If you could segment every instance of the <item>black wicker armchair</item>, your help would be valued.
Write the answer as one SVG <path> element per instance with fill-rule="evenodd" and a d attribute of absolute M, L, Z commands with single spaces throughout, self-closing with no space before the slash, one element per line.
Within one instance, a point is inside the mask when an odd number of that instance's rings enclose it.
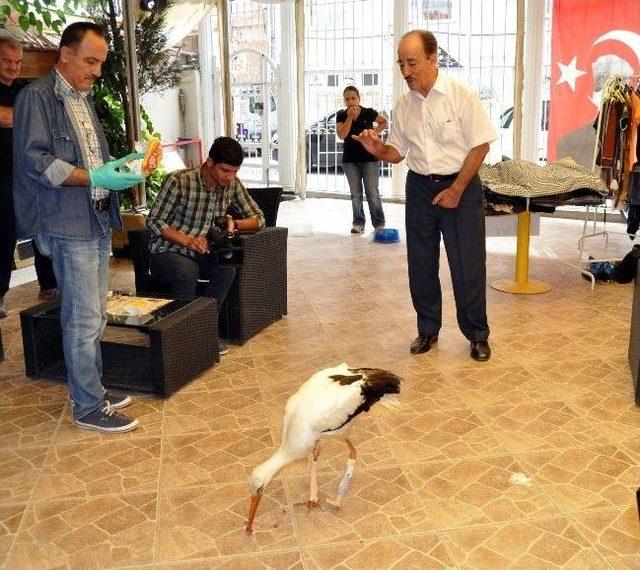
<path fill-rule="evenodd" d="M 243 262 L 237 269 L 236 277 L 227 298 L 220 309 L 219 320 L 219 337 L 242 344 L 258 332 L 287 314 L 287 228 L 268 227 L 251 235 L 241 236 L 240 240 L 243 246 Z M 150 235 L 147 229 L 130 231 L 128 234 L 135 275 L 136 291 L 137 295 L 171 295 L 171 288 L 153 279 L 149 271 L 150 255 L 148 247 Z"/>
<path fill-rule="evenodd" d="M 264 214 L 266 227 L 275 227 L 281 198 L 283 189 L 282 187 L 248 187 L 247 190 L 249 194 L 259 207 Z"/>
<path fill-rule="evenodd" d="M 287 240 L 288 230 L 284 228 L 268 228 L 254 234 L 240 237 L 243 244 L 243 264 L 238 267 L 235 281 L 221 309 L 219 317 L 219 329 L 220 337 L 229 339 L 242 344 L 254 335 L 287 313 Z"/>

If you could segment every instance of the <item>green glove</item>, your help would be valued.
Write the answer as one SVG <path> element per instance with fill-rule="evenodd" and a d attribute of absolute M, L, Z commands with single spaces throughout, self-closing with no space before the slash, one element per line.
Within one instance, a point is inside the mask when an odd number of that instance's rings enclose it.
<path fill-rule="evenodd" d="M 92 187 L 100 187 L 116 191 L 120 191 L 131 187 L 144 181 L 146 177 L 141 174 L 137 174 L 122 168 L 127 161 L 143 159 L 145 155 L 140 153 L 133 153 L 119 159 L 108 162 L 90 171 L 89 174 Z"/>

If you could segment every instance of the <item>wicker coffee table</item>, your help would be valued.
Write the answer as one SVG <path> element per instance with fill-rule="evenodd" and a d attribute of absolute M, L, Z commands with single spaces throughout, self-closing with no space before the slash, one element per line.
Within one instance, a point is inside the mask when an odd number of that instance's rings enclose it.
<path fill-rule="evenodd" d="M 167 397 L 201 373 L 219 361 L 217 306 L 216 300 L 207 297 L 190 300 L 172 300 L 149 314 L 120 317 L 107 314 L 107 331 L 101 343 L 103 362 L 103 384 L 107 387 L 130 391 L 154 394 L 161 397 Z M 21 312 L 21 320 L 26 371 L 29 377 L 62 380 L 66 380 L 66 369 L 63 356 L 60 322 L 60 303 L 44 303 Z M 137 298 L 131 297 L 133 304 Z"/>

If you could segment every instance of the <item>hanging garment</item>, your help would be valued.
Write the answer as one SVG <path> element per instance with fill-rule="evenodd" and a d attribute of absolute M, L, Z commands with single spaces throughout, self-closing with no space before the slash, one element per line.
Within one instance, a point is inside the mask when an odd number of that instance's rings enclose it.
<path fill-rule="evenodd" d="M 630 131 L 631 105 L 630 92 L 627 90 L 623 93 L 624 101 L 621 108 L 618 129 L 618 151 L 614 170 L 618 172 L 616 178 L 619 182 L 619 187 L 614 200 L 614 206 L 627 201 L 630 168 L 628 168 L 628 156 L 630 153 L 630 139 L 629 135 Z"/>
<path fill-rule="evenodd" d="M 603 108 L 603 122 L 601 134 L 601 143 L 600 166 L 604 169 L 609 169 L 613 168 L 616 154 L 618 138 L 617 136 L 618 126 L 619 108 L 617 102 L 613 101 L 607 101 Z"/>
<path fill-rule="evenodd" d="M 638 145 L 639 141 L 638 132 L 640 128 L 640 97 L 635 91 L 631 91 L 629 95 L 630 103 L 629 130 L 628 134 L 629 138 L 629 150 L 627 156 L 627 166 L 630 173 L 633 169 L 634 165 L 640 160 L 640 156 L 638 156 Z"/>

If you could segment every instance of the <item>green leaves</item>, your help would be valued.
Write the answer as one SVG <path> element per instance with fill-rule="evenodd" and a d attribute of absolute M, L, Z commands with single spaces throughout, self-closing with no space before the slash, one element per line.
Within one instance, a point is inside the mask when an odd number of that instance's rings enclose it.
<path fill-rule="evenodd" d="M 19 18 L 18 22 L 20 26 L 24 31 L 28 31 L 31 26 L 30 21 L 28 16 L 24 15 L 20 15 Z"/>
<path fill-rule="evenodd" d="M 62 10 L 56 8 L 56 4 L 55 0 L 34 0 L 31 4 L 26 0 L 4 0 L 2 6 L 0 6 L 0 24 L 5 23 L 13 10 L 17 13 L 19 26 L 26 32 L 34 28 L 41 35 L 46 27 L 50 28 L 57 33 L 60 34 L 67 20 L 67 14 L 72 14 L 76 12 L 79 4 L 79 0 L 66 0 Z"/>

